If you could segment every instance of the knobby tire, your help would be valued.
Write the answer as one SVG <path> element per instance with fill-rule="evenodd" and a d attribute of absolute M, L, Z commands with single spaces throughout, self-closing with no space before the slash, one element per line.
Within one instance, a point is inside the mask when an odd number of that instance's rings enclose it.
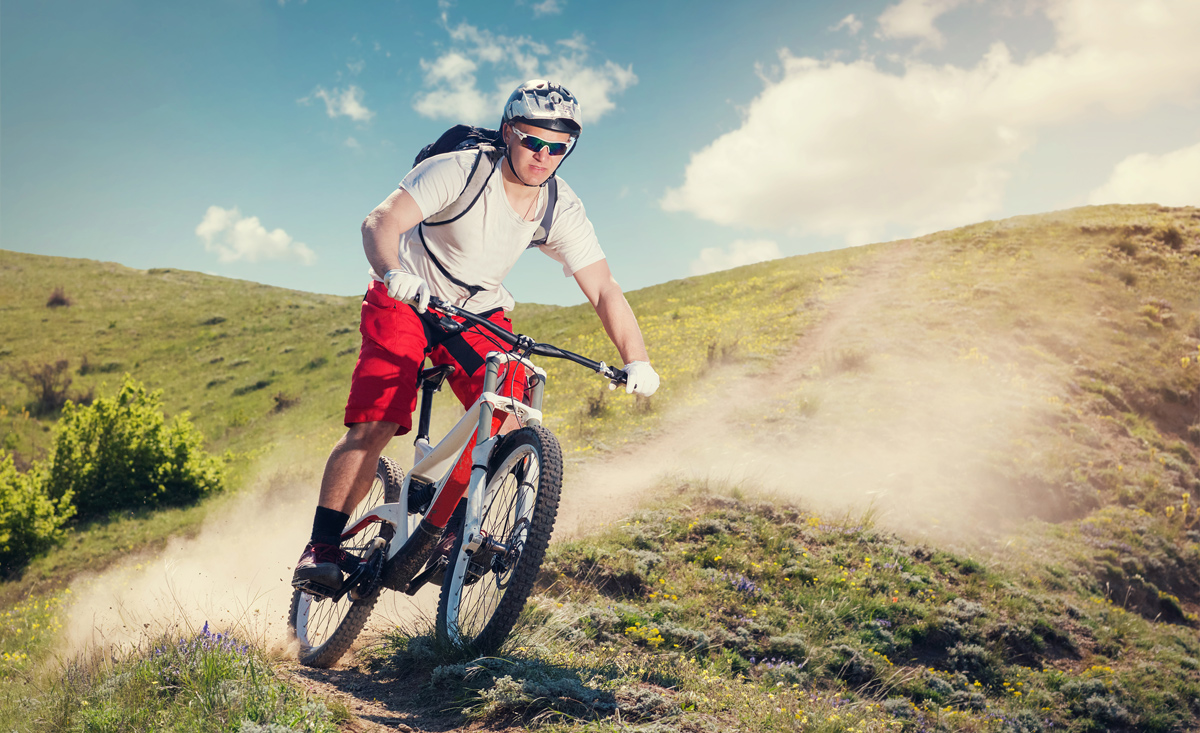
<path fill-rule="evenodd" d="M 561 491 L 562 465 L 561 450 L 554 436 L 543 427 L 526 427 L 505 435 L 489 461 L 486 496 L 481 530 L 509 545 L 520 543 L 521 549 L 513 565 L 500 575 L 490 568 L 470 567 L 476 559 L 462 554 L 463 532 L 459 526 L 442 584 L 435 629 L 439 640 L 483 654 L 490 654 L 500 647 L 515 625 L 535 582 L 553 530 Z M 478 575 L 483 572 L 474 583 L 455 582 L 456 574 Z"/>
<path fill-rule="evenodd" d="M 298 589 L 293 592 L 289 613 L 289 630 L 300 643 L 298 658 L 303 665 L 319 668 L 328 668 L 337 662 L 349 649 L 365 625 L 380 594 L 381 587 L 377 585 L 369 594 L 356 600 L 349 593 L 336 603 L 329 599 L 319 599 Z M 347 525 L 352 526 L 368 511 L 383 503 L 394 503 L 400 500 L 403 477 L 403 470 L 390 458 L 380 457 L 372 488 L 356 508 Z M 360 555 L 363 547 L 377 536 L 391 541 L 395 530 L 389 525 L 377 522 L 343 544 L 343 549 Z M 305 609 L 308 613 L 304 621 L 300 615 Z"/>

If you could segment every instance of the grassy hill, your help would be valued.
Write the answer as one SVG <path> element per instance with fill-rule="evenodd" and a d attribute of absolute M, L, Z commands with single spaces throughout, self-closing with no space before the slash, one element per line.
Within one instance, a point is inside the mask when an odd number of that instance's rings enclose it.
<path fill-rule="evenodd" d="M 164 395 L 169 412 L 189 411 L 215 450 L 252 451 L 340 421 L 360 338 L 357 331 L 359 298 L 319 295 L 167 268 L 139 271 L 110 263 L 32 255 L 0 250 L 0 273 L 6 286 L 0 294 L 0 426 L 4 448 L 27 461 L 46 455 L 50 445 L 49 429 L 58 414 L 38 415 L 31 392 L 15 376 L 61 360 L 69 362 L 70 395 L 111 391 L 126 371 Z M 866 252 L 860 249 L 747 268 L 736 276 L 724 273 L 669 283 L 629 294 L 666 373 L 665 393 L 656 401 L 664 404 L 686 386 L 680 378 L 707 362 L 710 347 L 752 358 L 770 355 L 782 340 L 813 319 L 821 299 Z M 570 308 L 524 304 L 512 313 L 518 328 L 548 342 L 613 363 L 620 361 L 587 305 Z M 600 392 L 594 379 L 576 367 L 551 363 L 554 405 L 554 419 L 570 434 L 581 407 L 581 390 Z M 57 291 L 69 305 L 51 305 Z"/>
<path fill-rule="evenodd" d="M 719 482 L 697 474 L 664 480 L 644 510 L 618 526 L 554 546 L 527 621 L 498 660 L 437 659 L 421 631 L 394 634 L 340 677 L 342 690 L 374 686 L 381 702 L 372 712 L 424 730 L 474 725 L 616 730 L 629 723 L 647 730 L 1191 730 L 1200 725 L 1200 512 L 1200 211 L 1143 206 L 1087 208 L 976 225 L 902 242 L 790 259 L 665 284 L 630 294 L 665 385 L 652 404 L 609 400 L 593 376 L 561 364 L 551 370 L 552 423 L 570 455 L 584 458 L 633 434 L 655 441 L 669 408 L 696 401 L 731 362 L 739 373 L 769 372 L 785 353 L 801 378 L 773 385 L 773 414 L 722 413 L 748 441 L 769 441 L 793 460 L 792 482 L 824 487 L 822 504 L 799 503 L 790 483 Z M 298 293 L 190 273 L 129 270 L 115 265 L 2 253 L 0 364 L 14 370 L 67 357 L 78 389 L 103 389 L 125 370 L 165 393 L 170 411 L 190 409 L 214 448 L 241 453 L 240 485 L 249 487 L 275 454 L 319 463 L 336 434 L 354 349 L 357 300 Z M 60 596 L 36 596 L 9 611 L 0 634 L 9 704 L 31 694 L 19 680 L 53 644 L 53 634 L 29 628 L 52 626 Z M 521 330 L 581 353 L 615 360 L 586 308 L 521 307 L 514 318 Z M 47 451 L 54 415 L 24 416 L 30 393 L 6 373 L 0 376 L 5 447 L 31 459 Z M 55 721 L 78 726 L 85 706 L 120 714 L 110 676 L 144 663 L 135 656 L 73 691 Z M 116 526 L 147 544 L 201 522 L 203 508 L 81 529 L 99 538 Z M 9 595 L 73 572 L 70 544 L 9 585 Z M 828 508 L 866 494 L 879 498 L 873 510 L 851 515 Z M 34 660 L 7 661 L 22 644 L 36 650 Z M 45 305 L 59 285 L 72 305 Z M 788 353 L 799 336 L 817 353 Z M 334 704 L 325 721 L 354 718 Z M 97 553 L 90 565 L 100 567 L 118 553 Z"/>

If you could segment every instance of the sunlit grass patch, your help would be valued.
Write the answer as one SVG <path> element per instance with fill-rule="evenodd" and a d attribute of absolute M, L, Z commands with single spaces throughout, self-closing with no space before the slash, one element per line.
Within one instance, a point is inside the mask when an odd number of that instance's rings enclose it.
<path fill-rule="evenodd" d="M 1187 626 L 1156 622 L 1120 607 L 1121 599 L 1102 596 L 1080 609 L 1070 601 L 1105 585 L 1079 578 L 1089 555 L 1082 551 L 1073 570 L 1041 565 L 1036 553 L 1024 557 L 1035 564 L 1025 570 L 967 555 L 915 546 L 873 527 L 869 516 L 830 517 L 787 506 L 687 492 L 667 506 L 635 514 L 624 524 L 585 540 L 557 544 L 548 556 L 539 608 L 555 605 L 574 621 L 557 635 L 567 653 L 580 657 L 595 653 L 643 659 L 637 670 L 668 669 L 674 679 L 641 677 L 640 682 L 665 685 L 681 711 L 668 729 L 689 730 L 690 715 L 707 716 L 738 730 L 813 729 L 837 723 L 862 729 L 997 730 L 1002 718 L 1048 729 L 1114 725 L 1126 719 L 1166 732 L 1187 713 L 1162 714 L 1154 700 L 1179 699 L 1200 690 L 1199 647 Z M 1160 645 L 1182 645 L 1173 664 L 1178 676 L 1160 690 L 1137 672 L 1141 655 Z M 1116 671 L 1110 697 L 1088 704 L 1076 680 L 1091 675 L 1080 661 L 1102 653 Z"/>
<path fill-rule="evenodd" d="M 0 678 L 10 678 L 27 674 L 30 669 L 45 658 L 58 639 L 58 633 L 62 630 L 66 602 L 71 598 L 69 589 L 60 593 L 43 596 L 29 596 L 0 613 Z"/>
<path fill-rule="evenodd" d="M 6 717 L 14 724 L 40 729 L 81 730 L 301 731 L 305 733 L 333 733 L 346 711 L 332 710 L 321 700 L 307 695 L 279 679 L 265 655 L 255 647 L 232 636 L 213 631 L 206 623 L 198 633 L 165 634 L 129 649 L 92 649 L 64 662 L 60 668 L 48 659 L 46 668 L 24 686 L 25 696 L 14 698 L 11 689 L 5 691 Z"/>

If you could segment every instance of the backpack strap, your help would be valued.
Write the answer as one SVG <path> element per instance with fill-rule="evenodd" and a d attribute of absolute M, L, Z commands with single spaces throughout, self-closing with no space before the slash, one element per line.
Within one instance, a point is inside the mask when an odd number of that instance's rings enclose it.
<path fill-rule="evenodd" d="M 472 298 L 480 292 L 487 289 L 485 287 L 468 284 L 457 278 L 447 270 L 443 264 L 435 257 L 425 241 L 423 230 L 424 222 L 418 225 L 418 234 L 422 245 L 426 254 L 430 260 L 442 274 L 445 277 L 454 284 L 468 291 L 469 295 L 468 299 Z"/>
<path fill-rule="evenodd" d="M 442 210 L 425 219 L 424 224 L 432 226 L 450 223 L 460 218 L 471 209 L 483 192 L 496 168 L 497 163 L 503 155 L 502 150 L 492 145 L 480 144 L 476 157 L 468 176 L 466 185 L 455 201 Z M 486 156 L 487 165 L 480 165 Z"/>
<path fill-rule="evenodd" d="M 531 248 L 541 246 L 546 243 L 551 226 L 554 212 L 557 200 L 557 181 L 556 177 L 552 175 L 548 183 L 548 200 L 546 210 L 532 241 L 527 248 Z"/>
<path fill-rule="evenodd" d="M 479 144 L 479 151 L 469 173 L 466 185 L 456 200 L 444 209 L 427 218 L 418 225 L 418 235 L 426 254 L 439 271 L 452 283 L 468 291 L 472 297 L 486 289 L 480 286 L 467 284 L 450 273 L 436 257 L 425 241 L 422 227 L 446 224 L 456 221 L 469 211 L 481 196 L 504 153 L 503 149 L 489 144 Z M 546 210 L 532 240 L 527 248 L 545 245 L 551 227 L 558 194 L 557 179 L 553 175 L 548 182 L 548 198 Z M 486 155 L 487 167 L 480 165 Z"/>

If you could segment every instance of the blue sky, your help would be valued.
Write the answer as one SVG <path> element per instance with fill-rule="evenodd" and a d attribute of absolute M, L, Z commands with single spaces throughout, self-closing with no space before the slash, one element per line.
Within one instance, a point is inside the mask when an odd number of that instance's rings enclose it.
<path fill-rule="evenodd" d="M 559 172 L 582 197 L 618 279 L 627 290 L 752 261 L 915 235 L 982 220 L 1108 201 L 1200 205 L 1200 4 L 1194 0 L 890 0 L 854 2 L 584 2 L 577 0 L 374 2 L 235 0 L 191 3 L 6 0 L 0 10 L 0 248 L 111 261 L 139 268 L 178 267 L 317 292 L 354 294 L 367 284 L 358 224 L 407 172 L 415 151 L 456 121 L 496 125 L 500 102 L 517 82 L 538 76 L 562 82 L 581 98 L 586 126 L 579 147 Z M 583 298 L 551 259 L 529 252 L 507 281 L 519 301 L 577 303 Z"/>

